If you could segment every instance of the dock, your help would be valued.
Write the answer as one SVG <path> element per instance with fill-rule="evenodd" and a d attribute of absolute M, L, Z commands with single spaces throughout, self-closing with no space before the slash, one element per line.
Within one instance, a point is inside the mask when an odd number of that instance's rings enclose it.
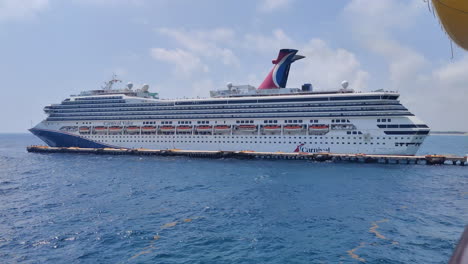
<path fill-rule="evenodd" d="M 464 166 L 468 164 L 468 156 L 442 155 L 429 155 L 411 156 L 389 155 L 344 154 L 324 153 L 314 153 L 294 152 L 290 153 L 284 152 L 265 152 L 243 151 L 209 151 L 189 150 L 171 149 L 163 150 L 145 149 L 89 148 L 67 147 L 29 146 L 26 151 L 36 153 L 64 153 L 108 155 L 128 155 L 151 156 L 183 156 L 197 158 L 212 158 L 216 159 L 225 158 L 250 159 L 302 160 L 322 162 L 343 162 L 366 163 L 399 164 L 443 165 L 457 165 Z"/>

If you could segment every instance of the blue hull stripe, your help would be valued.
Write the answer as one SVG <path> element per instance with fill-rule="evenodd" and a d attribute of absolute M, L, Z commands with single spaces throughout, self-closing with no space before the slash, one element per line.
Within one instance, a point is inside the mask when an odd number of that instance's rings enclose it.
<path fill-rule="evenodd" d="M 108 145 L 100 143 L 75 135 L 63 132 L 58 132 L 58 131 L 39 129 L 33 128 L 29 130 L 29 131 L 38 137 L 42 140 L 48 145 L 52 147 L 70 147 L 93 148 L 106 148 L 110 147 L 113 148 L 120 148 L 120 147 Z"/>

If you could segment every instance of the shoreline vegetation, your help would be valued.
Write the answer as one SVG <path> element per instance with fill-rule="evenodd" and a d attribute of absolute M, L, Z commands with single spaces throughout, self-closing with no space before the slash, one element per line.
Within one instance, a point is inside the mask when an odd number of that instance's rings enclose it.
<path fill-rule="evenodd" d="M 468 132 L 460 131 L 430 131 L 430 135 L 460 135 L 464 136 L 468 135 Z"/>

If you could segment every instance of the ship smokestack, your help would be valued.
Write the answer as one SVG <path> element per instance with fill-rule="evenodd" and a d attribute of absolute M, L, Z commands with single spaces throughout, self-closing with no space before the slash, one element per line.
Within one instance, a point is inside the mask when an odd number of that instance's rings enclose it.
<path fill-rule="evenodd" d="M 300 55 L 296 55 L 299 50 L 291 49 L 280 49 L 277 59 L 273 60 L 272 62 L 274 66 L 260 86 L 259 85 L 258 89 L 272 89 L 285 88 L 287 83 L 290 67 L 292 63 L 298 60 L 305 58 L 305 57 Z"/>

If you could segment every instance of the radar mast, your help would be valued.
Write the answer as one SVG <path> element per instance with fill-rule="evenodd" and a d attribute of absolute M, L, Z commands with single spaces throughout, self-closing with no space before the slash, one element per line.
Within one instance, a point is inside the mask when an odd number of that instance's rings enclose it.
<path fill-rule="evenodd" d="M 103 90 L 111 90 L 113 85 L 116 83 L 121 82 L 122 82 L 121 80 L 117 79 L 117 75 L 114 73 L 113 72 L 112 79 L 109 81 L 104 83 L 104 86 L 102 86 Z"/>

